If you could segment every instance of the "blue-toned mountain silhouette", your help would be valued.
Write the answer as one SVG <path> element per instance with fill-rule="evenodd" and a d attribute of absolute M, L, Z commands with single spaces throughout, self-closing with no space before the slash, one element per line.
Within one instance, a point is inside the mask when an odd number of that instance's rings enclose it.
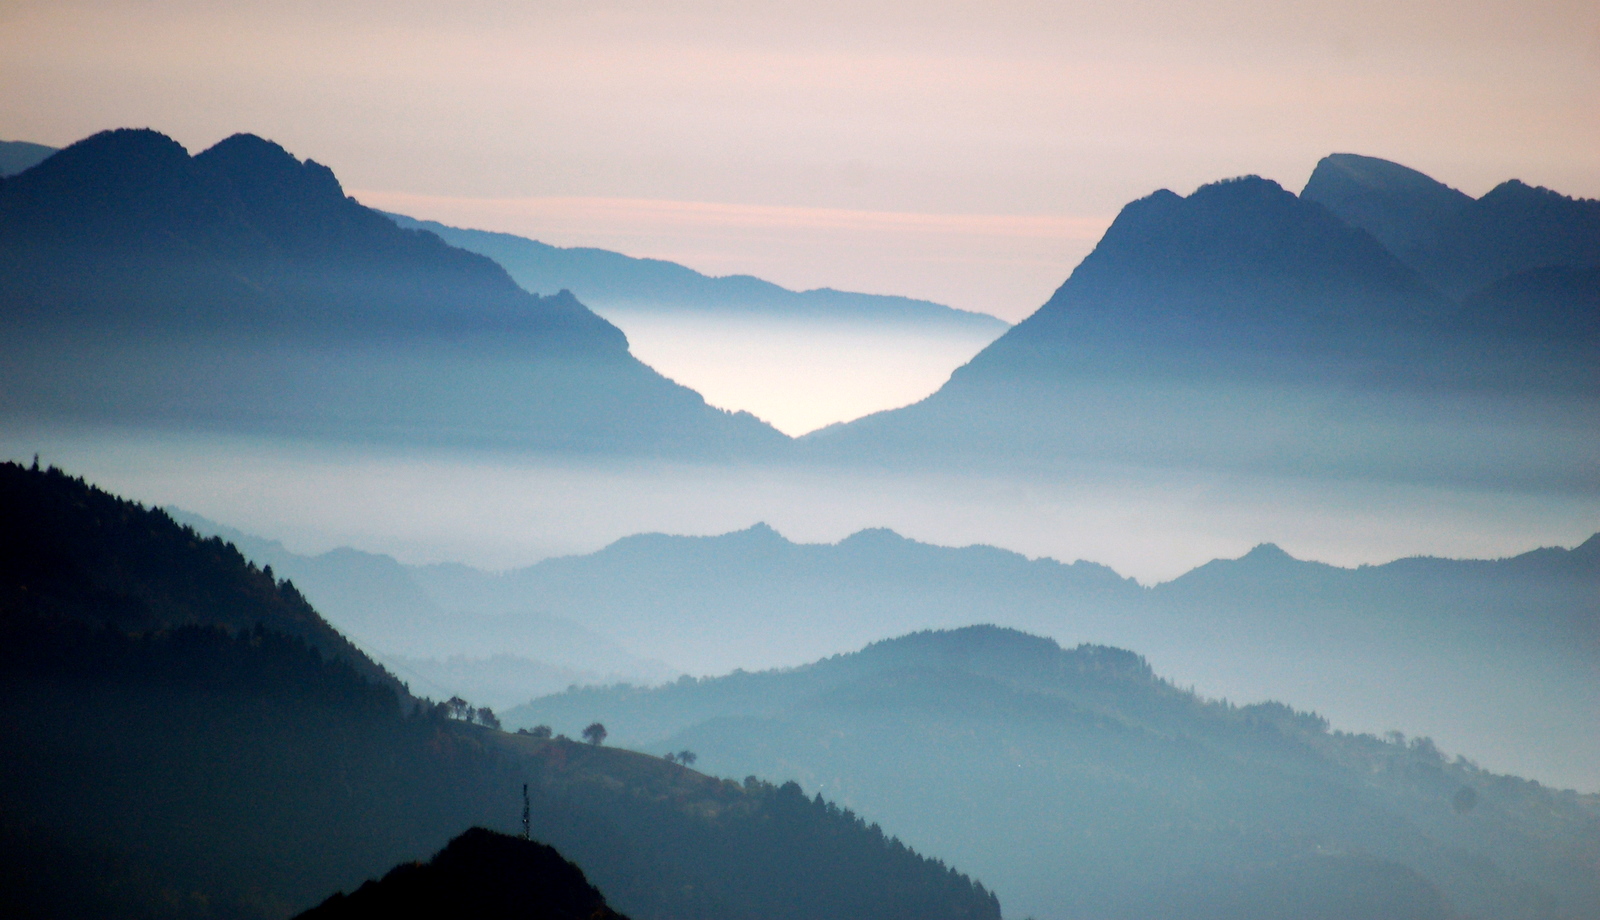
<path fill-rule="evenodd" d="M 749 415 L 724 413 L 633 359 L 623 334 L 565 293 L 542 298 L 524 292 L 490 259 L 448 246 L 430 233 L 406 230 L 345 196 L 331 170 L 254 136 L 238 134 L 195 156 L 153 130 L 118 130 L 82 140 L 0 185 L 0 283 L 6 344 L 0 411 L 12 419 L 172 426 L 409 443 L 507 444 L 541 449 L 706 456 L 758 452 L 786 439 Z"/>
<path fill-rule="evenodd" d="M 399 226 L 430 231 L 451 245 L 493 258 L 526 290 L 540 292 L 571 291 L 586 304 L 597 309 L 616 308 L 661 312 L 728 313 L 750 318 L 827 320 L 869 324 L 895 323 L 914 328 L 951 328 L 998 334 L 1009 325 L 998 318 L 912 298 L 846 292 L 829 289 L 793 291 L 752 276 L 711 277 L 670 261 L 633 257 L 597 248 L 559 247 L 509 234 L 459 228 L 390 214 Z"/>
<path fill-rule="evenodd" d="M 1600 456 L 1600 431 L 1592 422 L 1600 388 L 1600 339 L 1594 338 L 1585 266 L 1508 279 L 1464 303 L 1437 287 L 1364 227 L 1354 226 L 1309 196 L 1296 196 L 1269 180 L 1248 177 L 1204 186 L 1186 198 L 1164 190 L 1126 206 L 1098 245 L 1047 303 L 962 367 L 939 392 L 917 404 L 820 431 L 803 439 L 809 451 L 832 460 L 1024 468 L 1105 462 L 1298 475 L 1350 475 L 1430 481 L 1524 483 L 1590 488 Z M 1396 198 L 1363 199 L 1348 209 L 1398 245 L 1457 198 L 1394 166 Z M 1519 217 L 1501 208 L 1480 223 L 1514 234 Z M 1551 260 L 1575 256 L 1553 245 Z"/>
<path fill-rule="evenodd" d="M 1202 699 L 1163 680 L 1135 653 L 1098 645 L 1067 646 L 1016 631 L 980 626 L 904 636 L 797 668 L 682 681 L 659 688 L 576 688 L 507 713 L 508 725 L 542 722 L 567 731 L 587 718 L 601 718 L 616 738 L 654 750 L 693 749 L 708 770 L 783 773 L 900 827 L 908 837 L 978 869 L 1013 911 L 1041 917 L 1148 917 L 1250 920 L 1538 916 L 1575 920 L 1591 916 L 1600 885 L 1590 868 L 1600 849 L 1600 820 L 1594 797 L 1556 791 L 1449 758 L 1427 741 L 1331 731 L 1327 719 L 1277 703 L 1240 706 Z"/>
<path fill-rule="evenodd" d="M 57 148 L 24 141 L 0 141 L 0 179 L 22 172 L 43 161 L 56 152 Z"/>
<path fill-rule="evenodd" d="M 614 908 L 638 920 L 858 917 L 867 920 L 1000 920 L 994 894 L 944 864 L 916 853 L 878 827 L 792 785 L 718 779 L 647 754 L 570 740 L 505 733 L 487 709 L 413 698 L 318 616 L 291 583 L 247 562 L 231 544 L 201 536 L 162 513 L 110 495 L 58 470 L 0 463 L 0 739 L 0 916 L 46 920 L 164 918 L 282 920 L 347 890 L 333 916 L 373 916 L 364 906 L 396 888 L 410 890 L 414 907 L 457 880 L 488 887 L 441 916 L 468 916 L 537 893 L 539 878 L 507 879 L 502 857 L 525 863 L 532 844 L 506 849 L 471 841 L 418 876 L 405 869 L 363 896 L 357 886 L 398 864 L 426 857 L 471 826 L 513 830 L 527 801 L 529 833 L 574 861 Z M 566 884 L 579 916 L 607 916 L 576 872 L 542 848 L 533 858 Z M 550 916 L 524 900 L 525 916 Z M 477 866 L 450 865 L 460 855 Z"/>
<path fill-rule="evenodd" d="M 1558 266 L 1600 268 L 1600 201 L 1576 199 L 1510 179 L 1476 200 L 1419 172 L 1382 159 L 1348 154 L 1333 154 L 1320 161 L 1301 194 L 1306 200 L 1316 201 L 1351 225 L 1368 231 L 1430 283 L 1458 299 L 1518 273 Z"/>
<path fill-rule="evenodd" d="M 1236 559 L 1217 559 L 1168 581 L 1146 587 L 1102 565 L 1025 556 L 991 546 L 945 547 L 915 541 L 885 529 L 864 530 L 833 544 L 794 543 L 765 524 L 712 537 L 637 534 L 585 555 L 567 556 L 496 574 L 457 565 L 410 566 L 348 548 L 312 557 L 182 516 L 205 534 L 221 533 L 255 561 L 289 577 L 332 622 L 425 693 L 492 702 L 497 709 L 577 683 L 656 684 L 675 677 L 798 665 L 912 631 L 994 623 L 1071 643 L 1092 642 L 1138 649 L 1172 678 L 1233 700 L 1292 699 L 1351 726 L 1424 732 L 1502 768 L 1577 788 L 1600 788 L 1600 738 L 1587 730 L 1600 713 L 1600 534 L 1573 548 L 1544 548 L 1503 559 L 1410 558 L 1350 569 L 1296 558 L 1268 543 Z M 533 663 L 563 666 L 563 673 L 539 672 Z M 668 662 L 651 671 L 639 657 Z"/>

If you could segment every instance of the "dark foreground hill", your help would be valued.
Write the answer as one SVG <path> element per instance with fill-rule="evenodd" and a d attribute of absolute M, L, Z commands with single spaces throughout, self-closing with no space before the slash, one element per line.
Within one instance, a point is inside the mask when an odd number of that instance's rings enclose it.
<path fill-rule="evenodd" d="M 1600 800 L 1485 771 L 1440 753 L 1429 740 L 1342 734 L 1317 716 L 1274 703 L 1240 707 L 1201 699 L 1156 677 L 1139 655 L 1095 645 L 1065 650 L 1051 641 L 989 626 L 906 636 L 800 668 L 679 682 L 658 689 L 588 688 L 542 699 L 509 715 L 508 722 L 544 722 L 565 730 L 598 713 L 615 736 L 659 750 L 691 748 L 711 770 L 787 775 L 904 830 L 909 839 L 979 868 L 1014 912 L 1044 919 L 1145 917 L 1268 920 L 1315 918 L 1592 917 L 1600 898 Z"/>
<path fill-rule="evenodd" d="M 628 920 L 608 907 L 599 891 L 590 885 L 580 869 L 563 858 L 553 847 L 474 827 L 456 838 L 426 862 L 399 865 L 378 881 L 368 881 L 351 894 L 338 893 L 319 906 L 300 915 L 300 920 L 361 920 L 383 918 L 398 920 L 426 920 L 468 916 L 477 920 Z"/>
<path fill-rule="evenodd" d="M 565 293 L 543 298 L 526 293 L 490 259 L 448 246 L 430 233 L 404 229 L 346 196 L 331 170 L 252 135 L 236 135 L 195 156 L 153 130 L 117 130 L 81 140 L 0 185 L 0 417 L 33 424 L 93 423 L 421 443 L 512 445 L 559 451 L 715 456 L 761 450 L 787 440 L 752 417 L 720 411 L 632 358 L 623 334 Z"/>
<path fill-rule="evenodd" d="M 49 565 L 9 565 L 0 572 L 0 838 L 0 915 L 20 917 L 108 917 L 283 918 L 402 863 L 423 858 L 472 825 L 511 830 L 519 821 L 523 783 L 531 788 L 533 835 L 575 860 L 615 907 L 637 920 L 855 917 L 998 920 L 998 903 L 979 885 L 798 788 L 716 780 L 652 756 L 568 741 L 509 735 L 452 718 L 453 707 L 415 703 L 358 668 L 361 659 L 330 657 L 277 613 L 304 609 L 288 585 L 273 582 L 216 541 L 167 539 L 176 528 L 163 514 L 107 497 L 59 473 L 5 467 L 10 492 L 38 492 L 37 515 L 0 517 L 7 547 L 15 549 L 45 534 L 72 553 L 43 554 Z M 117 514 L 83 515 L 51 509 L 114 506 Z"/>
<path fill-rule="evenodd" d="M 350 668 L 378 685 L 403 692 L 401 685 L 330 625 L 312 608 L 289 580 L 276 580 L 270 566 L 260 570 L 232 545 L 179 525 L 160 509 L 147 509 L 99 490 L 56 469 L 26 469 L 12 462 L 0 465 L 0 586 L 12 624 L 34 621 L 74 630 L 109 630 L 128 635 L 160 634 L 187 627 L 245 634 L 257 628 L 301 642 L 321 656 Z"/>

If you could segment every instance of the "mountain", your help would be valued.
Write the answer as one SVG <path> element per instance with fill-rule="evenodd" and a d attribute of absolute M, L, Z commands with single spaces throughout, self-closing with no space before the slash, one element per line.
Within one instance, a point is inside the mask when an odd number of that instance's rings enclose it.
<path fill-rule="evenodd" d="M 237 633 L 259 628 L 303 642 L 322 656 L 340 662 L 379 685 L 399 692 L 401 685 L 323 619 L 288 580 L 277 581 L 270 566 L 256 568 L 232 545 L 212 536 L 209 540 L 160 511 L 126 502 L 52 468 L 42 471 L 10 463 L 0 465 L 0 520 L 7 522 L 0 534 L 0 580 L 6 585 L 8 609 L 72 628 L 105 629 L 137 634 L 190 627 L 220 628 Z"/>
<path fill-rule="evenodd" d="M 749 416 L 722 412 L 632 358 L 622 333 L 566 294 L 540 298 L 524 292 L 493 261 L 449 246 L 427 232 L 408 231 L 345 196 L 331 170 L 252 135 L 236 135 L 193 157 L 175 142 L 151 130 L 118 130 L 81 140 L 0 186 L 0 297 L 7 303 L 0 411 L 6 418 L 37 424 L 107 424 L 266 433 L 354 441 L 505 445 L 562 451 L 713 456 L 763 450 L 787 439 Z"/>
<path fill-rule="evenodd" d="M 1495 560 L 1411 558 L 1351 569 L 1298 559 L 1268 543 L 1237 559 L 1216 560 L 1166 582 L 1145 587 L 1102 565 L 1025 556 L 991 546 L 946 547 L 917 542 L 885 529 L 864 530 L 834 544 L 793 543 L 765 524 L 708 538 L 641 533 L 594 552 L 551 559 L 500 574 L 458 566 L 409 566 L 346 548 L 310 558 L 181 514 L 204 534 L 220 533 L 294 583 L 329 619 L 420 692 L 485 701 L 498 710 L 577 684 L 658 684 L 679 676 L 796 666 L 904 633 L 991 623 L 1057 639 L 1136 648 L 1179 683 L 1236 700 L 1293 699 L 1351 727 L 1427 733 L 1452 749 L 1470 749 L 1493 766 L 1559 784 L 1600 791 L 1600 738 L 1586 729 L 1600 714 L 1600 534 L 1572 549 L 1548 548 Z"/>
<path fill-rule="evenodd" d="M 1600 201 L 1570 198 L 1554 191 L 1509 179 L 1477 200 L 1409 168 L 1380 159 L 1349 154 L 1333 154 L 1320 161 L 1302 192 L 1302 198 L 1320 203 L 1352 226 L 1365 229 L 1440 290 L 1459 298 L 1512 275 L 1550 267 L 1600 268 Z"/>
<path fill-rule="evenodd" d="M 549 846 L 474 827 L 457 837 L 427 862 L 398 865 L 378 881 L 368 881 L 350 895 L 338 893 L 319 906 L 300 915 L 300 920 L 350 920 L 373 917 L 406 918 L 440 918 L 468 916 L 485 920 L 627 920 L 607 906 L 602 895 L 587 881 L 581 870 Z"/>
<path fill-rule="evenodd" d="M 714 770 L 792 776 L 906 832 L 911 840 L 978 867 L 1014 911 L 1047 920 L 1068 917 L 1256 918 L 1590 916 L 1600 893 L 1591 865 L 1600 854 L 1600 800 L 1480 770 L 1464 759 L 1448 759 L 1428 740 L 1331 732 L 1325 719 L 1275 703 L 1241 706 L 1203 699 L 1159 679 L 1138 655 L 1099 645 L 1064 649 L 1048 640 L 992 626 L 908 635 L 798 668 L 679 682 L 658 689 L 585 688 L 547 697 L 507 714 L 510 724 L 548 723 L 562 730 L 590 718 L 602 718 L 615 737 L 656 750 L 691 748 Z"/>
<path fill-rule="evenodd" d="M 532 835 L 574 860 L 617 910 L 643 920 L 854 917 L 999 920 L 999 903 L 982 886 L 821 799 L 750 778 L 742 784 L 713 778 L 648 754 L 493 730 L 491 714 L 411 699 L 349 657 L 328 657 L 274 613 L 304 609 L 291 586 L 267 579 L 226 544 L 182 530 L 162 513 L 106 496 L 62 473 L 1 467 L 8 493 L 34 494 L 29 516 L 0 515 L 7 553 L 0 568 L 0 743 L 0 915 L 25 917 L 167 917 L 278 918 L 292 916 L 392 867 L 433 853 L 470 826 L 508 830 L 517 825 L 527 788 Z"/>
<path fill-rule="evenodd" d="M 291 552 L 280 543 L 252 536 L 178 509 L 166 509 L 170 517 L 202 534 L 226 539 L 255 564 L 267 566 L 288 579 L 342 633 L 421 692 L 441 698 L 458 695 L 498 708 L 577 684 L 628 682 L 650 684 L 672 679 L 680 672 L 665 663 L 631 654 L 616 641 L 547 610 L 553 609 L 536 593 L 511 594 L 496 590 L 494 576 L 457 566 L 405 566 L 390 556 L 343 548 L 312 556 Z"/>
<path fill-rule="evenodd" d="M 478 581 L 486 603 L 507 611 L 532 605 L 616 640 L 633 650 L 646 650 L 696 674 L 724 673 L 736 669 L 795 665 L 910 630 L 968 625 L 977 617 L 1003 616 L 1003 603 L 1013 610 L 1057 606 L 1056 597 L 1093 604 L 1138 595 L 1142 589 L 1103 566 L 1082 562 L 1067 565 L 1049 559 L 1033 560 L 991 547 L 946 548 L 910 541 L 888 530 L 864 530 L 836 544 L 796 544 L 763 524 L 710 538 L 648 534 L 626 537 L 592 554 L 555 558 Z"/>
<path fill-rule="evenodd" d="M 57 148 L 23 141 L 0 141 L 0 179 L 20 173 L 43 161 L 56 152 Z"/>
<path fill-rule="evenodd" d="M 795 666 L 906 632 L 993 623 L 1059 639 L 1139 648 L 1169 674 L 1208 693 L 1246 700 L 1289 698 L 1369 731 L 1398 727 L 1427 734 L 1542 779 L 1600 790 L 1600 739 L 1586 729 L 1600 713 L 1600 535 L 1573 549 L 1547 548 L 1504 560 L 1401 559 L 1384 565 L 1344 568 L 1295 559 L 1275 547 L 1262 546 L 1237 560 L 1217 560 L 1168 582 L 1145 588 L 1096 563 L 1034 559 L 988 546 L 953 548 L 918 543 L 886 530 L 866 530 L 834 544 L 794 544 L 764 525 L 716 537 L 635 536 L 588 555 L 552 559 L 455 589 L 495 610 L 533 607 L 569 619 L 640 654 L 660 655 L 693 674 Z"/>
<path fill-rule="evenodd" d="M 1050 472 L 1108 465 L 1185 469 L 1247 476 L 1356 477 L 1398 481 L 1590 490 L 1600 434 L 1591 424 L 1595 379 L 1587 345 L 1574 352 L 1539 318 L 1540 334 L 1513 339 L 1495 336 L 1365 231 L 1349 225 L 1314 199 L 1296 196 L 1267 180 L 1248 177 L 1202 187 L 1186 198 L 1164 190 L 1126 206 L 1094 250 L 1046 304 L 956 371 L 939 391 L 918 403 L 812 433 L 800 442 L 806 455 L 830 463 Z"/>
<path fill-rule="evenodd" d="M 538 292 L 570 291 L 586 304 L 603 313 L 615 310 L 629 311 L 718 313 L 775 318 L 944 326 L 998 334 L 1009 325 L 995 317 L 910 298 L 821 289 L 796 292 L 748 275 L 711 277 L 669 261 L 631 257 L 602 249 L 558 247 L 509 234 L 467 229 L 390 214 L 399 227 L 429 231 L 451 245 L 495 259 L 526 290 Z"/>

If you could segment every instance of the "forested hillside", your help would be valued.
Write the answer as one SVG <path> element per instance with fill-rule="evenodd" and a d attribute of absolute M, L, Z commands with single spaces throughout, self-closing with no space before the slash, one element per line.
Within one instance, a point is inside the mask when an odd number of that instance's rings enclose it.
<path fill-rule="evenodd" d="M 789 787 L 719 781 L 656 757 L 570 741 L 503 734 L 486 711 L 411 701 L 359 654 L 324 654 L 331 632 L 289 587 L 252 568 L 231 547 L 181 529 L 162 513 L 111 497 L 55 470 L 28 470 L 13 464 L 2 468 L 8 512 L 0 517 L 6 562 L 0 572 L 0 816 L 0 912 L 8 916 L 283 918 L 437 849 L 471 825 L 513 830 L 520 820 L 522 784 L 531 786 L 533 835 L 575 861 L 615 907 L 635 920 L 858 917 L 998 920 L 994 896 L 950 868 L 919 855 L 850 814 Z"/>
<path fill-rule="evenodd" d="M 803 667 L 679 682 L 658 688 L 576 688 L 504 714 L 509 725 L 545 723 L 566 731 L 587 718 L 600 717 L 616 736 L 657 751 L 692 749 L 710 772 L 784 775 L 903 831 L 912 844 L 942 852 L 979 871 L 1013 911 L 1042 918 L 1139 917 L 1298 920 L 1302 918 L 1591 917 L 1600 897 L 1600 800 L 1479 769 L 1470 760 L 1440 752 L 1430 739 L 1343 734 L 1319 716 L 1276 703 L 1242 706 L 1200 698 L 1161 679 L 1134 653 L 1095 645 L 1063 649 L 1053 642 L 992 626 L 908 635 Z"/>

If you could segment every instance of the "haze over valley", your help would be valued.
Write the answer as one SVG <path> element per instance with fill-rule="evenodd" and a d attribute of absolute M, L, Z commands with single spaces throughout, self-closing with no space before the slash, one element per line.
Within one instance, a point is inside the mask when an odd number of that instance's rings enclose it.
<path fill-rule="evenodd" d="M 0 916 L 22 920 L 337 920 L 368 916 L 502 920 L 1598 920 L 1600 888 L 1600 175 L 1595 169 L 1599 10 L 1574 4 L 1082 3 L 631 4 L 228 4 L 21 0 L 0 16 L 0 418 Z"/>

